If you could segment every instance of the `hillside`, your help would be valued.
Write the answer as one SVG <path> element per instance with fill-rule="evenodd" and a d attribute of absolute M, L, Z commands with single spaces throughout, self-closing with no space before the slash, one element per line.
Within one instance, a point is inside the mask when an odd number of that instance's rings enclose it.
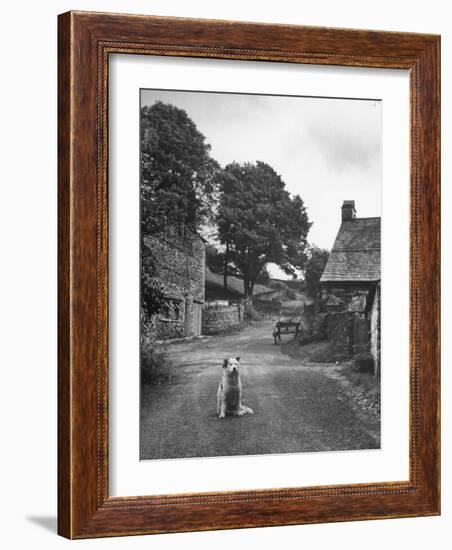
<path fill-rule="evenodd" d="M 223 275 L 214 273 L 206 266 L 205 277 L 206 294 L 219 294 L 218 299 L 230 299 L 243 297 L 243 282 L 240 278 L 232 276 L 228 276 L 228 290 L 226 293 L 223 288 Z M 274 291 L 274 289 L 257 283 L 254 288 L 254 296 L 258 296 L 260 294 Z"/>

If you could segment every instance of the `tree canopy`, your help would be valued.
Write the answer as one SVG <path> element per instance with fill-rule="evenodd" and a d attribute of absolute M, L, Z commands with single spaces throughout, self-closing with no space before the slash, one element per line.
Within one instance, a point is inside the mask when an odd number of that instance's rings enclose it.
<path fill-rule="evenodd" d="M 142 235 L 161 230 L 167 226 L 198 231 L 201 227 L 210 226 L 216 228 L 218 240 L 223 247 L 221 251 L 207 251 L 207 262 L 216 272 L 223 270 L 225 286 L 229 272 L 243 277 L 245 296 L 252 296 L 255 282 L 268 278 L 267 265 L 272 262 L 277 264 L 289 275 L 295 275 L 298 270 L 303 270 L 306 262 L 307 235 L 311 225 L 303 201 L 299 195 L 291 196 L 285 187 L 285 183 L 272 167 L 263 162 L 241 164 L 234 162 L 222 169 L 210 155 L 210 146 L 195 124 L 183 109 L 158 101 L 152 105 L 141 107 L 141 207 Z M 153 303 L 158 311 L 163 292 L 152 268 L 153 259 L 148 257 L 142 266 L 144 305 L 148 310 Z"/>
<path fill-rule="evenodd" d="M 141 187 L 142 221 L 145 231 L 153 231 L 168 223 L 180 227 L 189 226 L 195 229 L 207 219 L 212 211 L 212 204 L 215 198 L 215 176 L 219 168 L 218 164 L 210 155 L 210 146 L 185 111 L 172 105 L 161 102 L 157 102 L 150 106 L 141 107 Z"/>
<path fill-rule="evenodd" d="M 247 163 L 243 164 L 231 163 L 219 174 L 219 201 L 216 218 L 219 240 L 225 247 L 226 260 L 234 265 L 243 278 L 245 296 L 252 296 L 256 280 L 264 271 L 267 264 L 273 262 L 277 264 L 289 275 L 304 267 L 306 257 L 307 235 L 311 225 L 303 201 L 298 195 L 291 197 L 281 178 L 272 167 L 262 161 L 255 164 Z"/>
<path fill-rule="evenodd" d="M 314 245 L 310 245 L 308 253 L 308 257 L 305 269 L 305 278 L 307 291 L 312 297 L 316 296 L 319 291 L 320 285 L 320 279 L 322 275 L 329 257 L 329 251 L 325 249 L 322 249 Z"/>

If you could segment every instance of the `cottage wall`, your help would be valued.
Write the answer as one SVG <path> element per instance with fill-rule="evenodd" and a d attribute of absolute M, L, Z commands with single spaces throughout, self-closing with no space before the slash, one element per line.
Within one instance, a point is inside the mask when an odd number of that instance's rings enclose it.
<path fill-rule="evenodd" d="M 162 340 L 166 340 L 185 337 L 184 319 L 178 322 L 156 316 L 155 327 L 156 339 L 161 341 Z"/>
<path fill-rule="evenodd" d="M 369 297 L 371 289 L 369 285 L 357 283 L 351 284 L 330 283 L 321 285 L 320 302 L 320 310 L 325 312 L 336 311 L 345 311 L 362 312 L 366 309 L 367 301 Z"/>
<path fill-rule="evenodd" d="M 371 335 L 370 340 L 370 346 L 372 355 L 374 359 L 374 374 L 379 375 L 380 371 L 381 354 L 380 350 L 381 336 L 381 322 L 380 318 L 381 312 L 380 283 L 378 283 L 376 290 L 370 314 L 370 331 Z"/>
<path fill-rule="evenodd" d="M 155 327 L 158 339 L 168 339 L 199 334 L 201 326 L 201 311 L 204 300 L 205 272 L 205 245 L 201 238 L 193 232 L 181 237 L 174 229 L 170 229 L 157 235 L 146 236 L 143 244 L 151 249 L 156 260 L 156 275 L 165 286 L 167 303 L 163 311 L 156 316 Z"/>
<path fill-rule="evenodd" d="M 381 311 L 380 296 L 380 284 L 378 283 L 372 288 L 368 285 L 346 285 L 334 284 L 322 285 L 323 293 L 320 298 L 320 309 L 328 314 L 328 338 L 334 342 L 336 348 L 345 355 L 357 354 L 371 351 L 374 362 L 374 372 L 378 375 L 380 368 L 380 315 Z"/>

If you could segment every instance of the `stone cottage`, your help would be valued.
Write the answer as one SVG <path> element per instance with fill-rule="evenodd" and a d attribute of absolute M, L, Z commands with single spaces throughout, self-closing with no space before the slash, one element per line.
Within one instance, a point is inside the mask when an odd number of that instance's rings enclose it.
<path fill-rule="evenodd" d="M 156 275 L 164 284 L 166 292 L 166 300 L 162 311 L 155 317 L 155 328 L 158 339 L 169 339 L 188 336 L 196 336 L 201 334 L 202 320 L 202 309 L 204 301 L 205 277 L 205 244 L 202 238 L 195 232 L 185 227 L 182 232 L 173 227 L 167 227 L 164 231 L 144 237 L 144 246 L 149 247 L 155 258 Z"/>
<path fill-rule="evenodd" d="M 342 204 L 341 224 L 328 260 L 320 280 L 320 309 L 324 312 L 337 314 L 328 316 L 328 335 L 348 353 L 370 350 L 373 356 L 375 373 L 379 372 L 380 364 L 380 312 L 381 244 L 380 229 L 381 217 L 358 218 L 356 214 L 355 201 L 346 199 Z"/>

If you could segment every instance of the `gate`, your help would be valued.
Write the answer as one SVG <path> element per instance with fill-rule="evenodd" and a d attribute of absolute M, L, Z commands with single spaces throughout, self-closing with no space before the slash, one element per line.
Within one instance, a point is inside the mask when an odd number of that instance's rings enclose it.
<path fill-rule="evenodd" d="M 202 304 L 200 303 L 194 302 L 193 305 L 193 335 L 196 336 L 200 336 L 202 331 L 201 329 L 202 325 Z"/>

